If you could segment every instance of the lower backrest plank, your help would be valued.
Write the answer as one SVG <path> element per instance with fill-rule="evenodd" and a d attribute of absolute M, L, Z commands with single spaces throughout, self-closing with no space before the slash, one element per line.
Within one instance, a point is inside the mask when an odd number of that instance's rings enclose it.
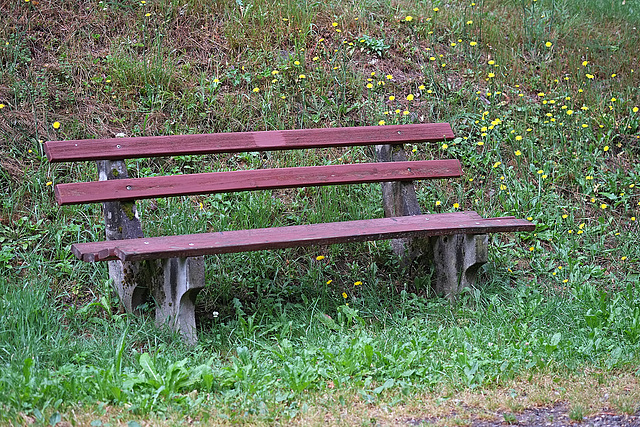
<path fill-rule="evenodd" d="M 55 190 L 56 199 L 60 205 L 130 200 L 187 195 L 254 190 L 265 190 L 296 187 L 395 181 L 407 181 L 427 179 L 459 177 L 462 173 L 460 162 L 456 159 L 442 160 L 372 163 L 248 170 L 124 179 L 63 184 L 56 185 Z"/>
<path fill-rule="evenodd" d="M 402 237 L 421 237 L 454 234 L 481 234 L 508 231 L 533 231 L 535 227 L 528 221 L 510 218 L 485 220 L 474 211 L 385 218 L 271 228 L 219 232 L 211 233 L 123 240 L 72 245 L 72 250 L 77 257 L 86 261 L 99 261 L 119 258 L 128 261 L 182 257 L 241 252 L 315 245 L 325 245 L 338 243 L 387 239 Z"/>

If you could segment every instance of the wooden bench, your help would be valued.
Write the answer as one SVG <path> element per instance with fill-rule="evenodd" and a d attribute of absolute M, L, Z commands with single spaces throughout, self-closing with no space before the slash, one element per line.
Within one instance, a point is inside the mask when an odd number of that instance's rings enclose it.
<path fill-rule="evenodd" d="M 107 241 L 75 243 L 71 249 L 78 259 L 89 262 L 109 261 L 109 273 L 119 293 L 125 309 L 132 312 L 151 295 L 156 301 L 156 322 L 168 322 L 190 342 L 196 342 L 194 302 L 197 294 L 204 286 L 204 255 L 385 239 L 393 239 L 393 248 L 400 255 L 412 247 L 426 247 L 433 257 L 435 290 L 452 298 L 461 288 L 473 284 L 478 268 L 487 261 L 487 233 L 511 231 L 532 231 L 535 227 L 530 222 L 510 217 L 484 219 L 475 212 L 421 214 L 412 181 L 462 176 L 459 160 L 407 161 L 402 144 L 449 141 L 455 137 L 448 123 L 426 124 L 209 134 L 194 135 L 55 141 L 45 142 L 45 150 L 50 162 L 97 161 L 99 181 L 57 184 L 55 188 L 55 197 L 60 205 L 103 202 Z M 174 196 L 372 182 L 382 182 L 385 218 L 185 235 L 144 237 L 134 201 L 142 199 Z M 378 162 L 316 166 L 230 171 L 136 178 L 128 178 L 125 159 L 167 156 L 217 154 L 279 150 L 292 150 L 349 146 L 375 146 Z M 409 239 L 418 239 L 421 245 L 409 245 Z"/>

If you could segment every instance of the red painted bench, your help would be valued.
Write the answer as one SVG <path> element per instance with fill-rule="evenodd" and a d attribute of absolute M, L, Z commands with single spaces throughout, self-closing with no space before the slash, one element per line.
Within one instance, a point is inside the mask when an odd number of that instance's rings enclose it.
<path fill-rule="evenodd" d="M 127 311 L 133 311 L 152 294 L 157 303 L 156 320 L 160 323 L 168 322 L 191 342 L 196 342 L 194 302 L 196 295 L 204 285 L 204 255 L 385 239 L 394 239 L 393 249 L 400 255 L 408 250 L 408 238 L 428 242 L 428 250 L 433 256 L 436 290 L 453 297 L 461 287 L 473 284 L 477 270 L 487 259 L 487 232 L 531 231 L 535 228 L 530 222 L 510 217 L 484 219 L 473 211 L 422 215 L 415 194 L 413 180 L 452 178 L 462 176 L 459 160 L 407 161 L 402 146 L 407 143 L 451 141 L 455 136 L 447 123 L 409 125 L 230 133 L 215 134 L 59 141 L 46 141 L 45 150 L 50 162 L 98 161 L 99 181 L 59 184 L 55 186 L 55 195 L 59 205 L 103 202 L 107 241 L 75 243 L 71 251 L 83 262 L 109 261 L 109 271 Z M 373 182 L 382 182 L 385 217 L 365 220 L 171 236 L 144 237 L 135 204 L 135 200 L 173 196 Z M 375 146 L 379 162 L 365 163 L 234 171 L 138 178 L 128 178 L 125 160 L 131 158 L 355 146 Z"/>

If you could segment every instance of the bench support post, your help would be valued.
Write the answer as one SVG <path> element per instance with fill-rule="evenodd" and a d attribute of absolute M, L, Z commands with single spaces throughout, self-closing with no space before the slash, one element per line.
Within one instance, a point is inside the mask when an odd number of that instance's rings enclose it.
<path fill-rule="evenodd" d="M 153 295 L 157 305 L 156 312 L 156 325 L 168 324 L 171 329 L 180 333 L 188 344 L 195 344 L 197 340 L 195 312 L 195 302 L 197 294 L 204 286 L 205 271 L 204 264 L 204 256 L 187 258 L 171 258 L 158 261 L 164 273 L 154 285 Z"/>
<path fill-rule="evenodd" d="M 149 285 L 148 278 L 138 262 L 108 261 L 109 275 L 119 295 L 122 306 L 128 312 L 136 312 L 138 307 L 149 300 Z M 105 202 L 103 206 L 105 222 L 106 240 L 113 240 L 130 239 L 144 237 L 135 202 Z M 128 178 L 128 173 L 125 161 L 121 160 L 111 161 L 106 160 L 97 162 L 99 181 Z"/>
<path fill-rule="evenodd" d="M 480 267 L 488 261 L 488 235 L 467 235 L 461 234 L 457 235 L 432 237 L 428 240 L 430 248 L 425 248 L 424 252 L 431 255 L 434 272 L 433 286 L 437 294 L 443 294 L 451 300 L 464 288 L 474 284 Z M 413 182 L 384 182 L 382 186 L 384 212 L 386 217 L 416 215 L 420 215 L 421 211 Z M 405 265 L 418 256 L 423 245 L 410 239 L 396 239 L 391 241 L 394 252 L 402 257 L 402 261 Z M 407 160 L 403 145 L 378 145 L 376 148 L 377 160 L 383 162 Z"/>
<path fill-rule="evenodd" d="M 422 214 L 417 198 L 413 182 L 383 182 L 382 185 L 383 206 L 385 217 L 410 216 Z M 407 160 L 403 145 L 376 145 L 377 162 L 403 161 Z M 402 257 L 403 263 L 408 264 L 413 256 L 411 246 L 411 239 L 393 239 L 391 243 L 394 253 Z"/>
<path fill-rule="evenodd" d="M 475 282 L 479 268 L 488 261 L 488 235 L 459 234 L 459 235 L 440 236 L 429 238 L 433 254 L 434 274 L 434 287 L 437 294 L 444 295 L 452 301 L 463 288 L 472 286 Z"/>

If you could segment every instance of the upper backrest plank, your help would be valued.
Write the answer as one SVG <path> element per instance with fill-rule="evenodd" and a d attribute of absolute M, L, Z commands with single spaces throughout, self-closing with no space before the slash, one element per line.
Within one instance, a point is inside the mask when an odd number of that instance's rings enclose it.
<path fill-rule="evenodd" d="M 248 170 L 124 179 L 63 184 L 56 185 L 55 190 L 56 199 L 60 205 L 130 200 L 187 195 L 258 190 L 339 184 L 348 184 L 393 181 L 405 181 L 425 179 L 459 177 L 462 173 L 460 162 L 456 159 L 442 160 L 369 163 L 337 165 Z"/>
<path fill-rule="evenodd" d="M 423 124 L 312 129 L 186 135 L 55 141 L 47 141 L 43 146 L 50 162 L 105 160 L 168 156 L 280 150 L 408 143 L 431 142 L 450 140 L 455 137 L 449 123 L 430 123 Z"/>

